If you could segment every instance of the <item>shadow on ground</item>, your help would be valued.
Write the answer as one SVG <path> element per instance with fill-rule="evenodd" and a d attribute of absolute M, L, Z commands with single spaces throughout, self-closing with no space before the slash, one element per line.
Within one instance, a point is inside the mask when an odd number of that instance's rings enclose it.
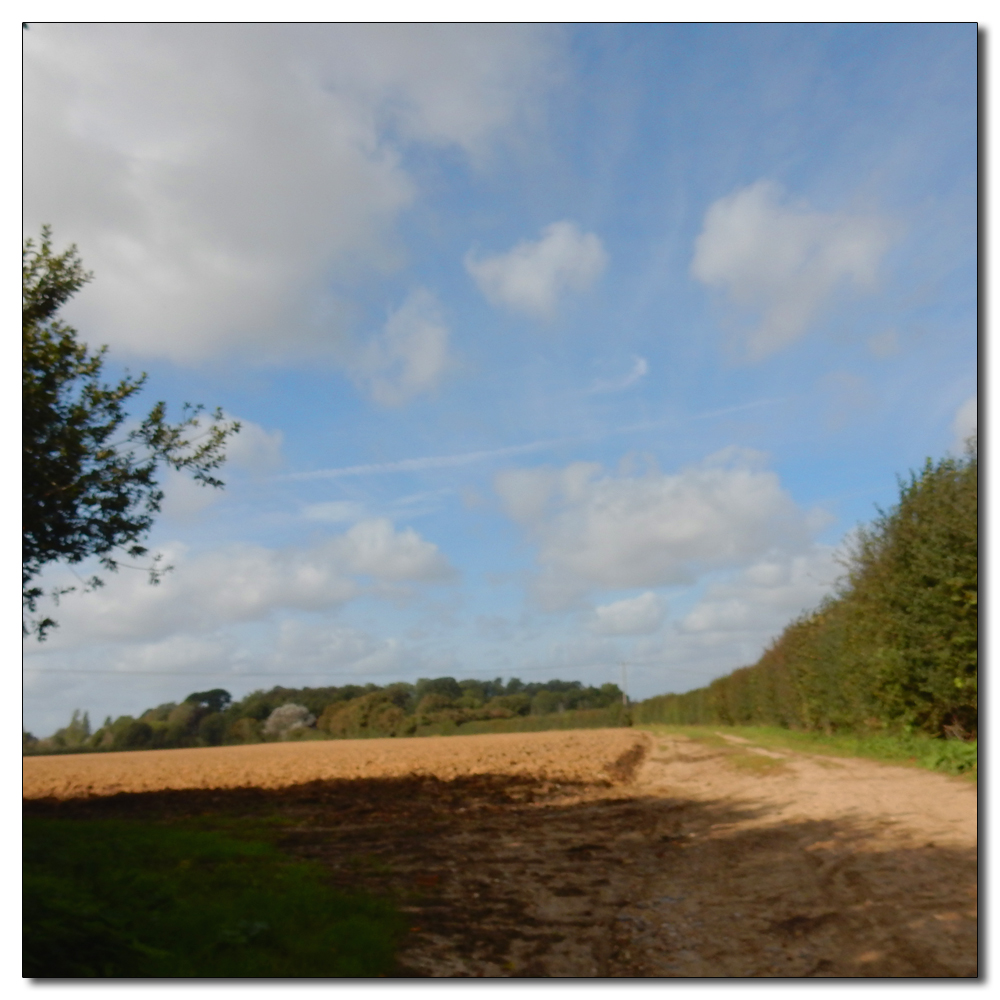
<path fill-rule="evenodd" d="M 252 789 L 124 794 L 97 799 L 25 802 L 26 814 L 82 819 L 115 817 L 188 824 L 271 838 L 290 854 L 323 862 L 334 884 L 392 898 L 411 918 L 410 930 L 399 955 L 399 976 L 932 977 L 976 976 L 976 852 L 928 844 L 895 847 L 877 827 L 834 821 L 768 824 L 766 815 L 728 803 L 641 795 L 627 784 L 565 785 L 506 777 L 485 776 L 445 781 L 429 778 L 316 782 L 275 791 Z"/>

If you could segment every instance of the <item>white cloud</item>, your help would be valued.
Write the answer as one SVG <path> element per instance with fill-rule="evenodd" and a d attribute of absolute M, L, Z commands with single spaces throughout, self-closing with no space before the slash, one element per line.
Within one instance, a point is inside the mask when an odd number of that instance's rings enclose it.
<path fill-rule="evenodd" d="M 679 624 L 680 631 L 700 634 L 743 633 L 774 635 L 801 613 L 816 607 L 825 595 L 830 593 L 836 579 L 843 571 L 834 560 L 834 547 L 815 545 L 808 552 L 791 556 L 780 553 L 771 553 L 733 577 L 710 585 L 704 596 Z"/>
<path fill-rule="evenodd" d="M 804 547 L 812 528 L 809 515 L 796 506 L 774 473 L 760 468 L 761 456 L 745 450 L 729 449 L 672 475 L 653 472 L 643 476 L 603 475 L 600 465 L 576 462 L 561 470 L 546 468 L 507 471 L 496 476 L 495 485 L 509 515 L 524 526 L 538 546 L 538 561 L 543 569 L 535 587 L 544 607 L 564 607 L 593 587 L 619 589 L 689 583 L 708 570 L 743 566 L 775 547 L 791 551 Z"/>
<path fill-rule="evenodd" d="M 954 437 L 951 449 L 956 454 L 964 454 L 965 444 L 969 437 L 977 434 L 978 406 L 977 395 L 973 395 L 960 406 L 952 422 L 952 429 Z"/>
<path fill-rule="evenodd" d="M 705 685 L 712 679 L 757 661 L 766 647 L 798 614 L 815 608 L 830 591 L 840 571 L 831 546 L 815 545 L 795 554 L 772 551 L 742 570 L 717 574 L 693 608 L 659 632 L 637 638 L 627 652 L 618 656 L 628 660 L 630 684 L 644 691 L 644 696 L 671 691 L 680 692 Z"/>
<path fill-rule="evenodd" d="M 590 631 L 600 635 L 634 635 L 654 633 L 662 627 L 666 614 L 666 604 L 660 596 L 650 590 L 640 595 L 596 607 L 592 618 L 589 623 Z"/>
<path fill-rule="evenodd" d="M 391 582 L 412 581 L 435 582 L 449 579 L 455 574 L 435 544 L 423 540 L 411 527 L 397 532 L 387 518 L 360 521 L 332 544 L 351 572 L 370 576 L 381 581 Z"/>
<path fill-rule="evenodd" d="M 224 414 L 225 421 L 238 419 L 242 427 L 237 434 L 229 437 L 226 442 L 226 461 L 215 474 L 225 482 L 229 482 L 229 471 L 245 471 L 258 474 L 276 469 L 282 464 L 283 433 L 279 430 L 269 431 L 252 421 Z M 195 481 L 190 474 L 166 467 L 160 471 L 160 481 L 164 494 L 161 510 L 164 517 L 170 520 L 182 522 L 195 519 L 200 512 L 221 499 L 226 491 L 203 485 Z"/>
<path fill-rule="evenodd" d="M 221 491 L 213 487 L 205 486 L 193 479 L 189 473 L 178 471 L 168 467 L 160 472 L 160 485 L 165 497 L 161 503 L 161 515 L 169 521 L 184 522 L 195 520 L 200 512 L 221 499 Z"/>
<path fill-rule="evenodd" d="M 763 180 L 715 201 L 708 209 L 701 234 L 696 239 L 691 274 L 706 285 L 723 290 L 734 305 L 759 316 L 759 322 L 747 334 L 746 350 L 750 360 L 757 360 L 798 340 L 815 320 L 820 310 L 838 289 L 849 286 L 865 292 L 875 289 L 878 266 L 891 241 L 888 224 L 879 217 L 813 211 L 803 204 L 783 203 L 781 189 L 774 183 Z"/>
<path fill-rule="evenodd" d="M 634 356 L 632 369 L 625 375 L 617 379 L 599 379 L 595 381 L 588 391 L 592 394 L 600 394 L 620 391 L 633 385 L 648 374 L 649 368 L 647 360 L 640 357 Z"/>
<path fill-rule="evenodd" d="M 272 652 L 267 662 L 270 667 L 294 674 L 296 670 L 317 669 L 340 673 L 346 672 L 356 676 L 342 678 L 339 683 L 349 683 L 359 678 L 378 677 L 401 671 L 414 657 L 404 649 L 397 638 L 377 638 L 353 627 L 326 623 L 321 624 L 309 623 L 290 618 L 281 622 Z"/>
<path fill-rule="evenodd" d="M 29 235 L 51 222 L 59 245 L 75 240 L 96 278 L 67 309 L 86 339 L 98 336 L 116 349 L 188 363 L 236 350 L 260 362 L 309 354 L 343 358 L 344 304 L 336 292 L 370 270 L 393 268 L 400 260 L 394 220 L 415 198 L 415 184 L 401 162 L 410 142 L 456 147 L 481 159 L 501 132 L 530 116 L 553 63 L 555 32 L 542 27 L 501 25 L 39 24 L 24 37 L 25 223 Z"/>
<path fill-rule="evenodd" d="M 247 419 L 225 414 L 225 420 L 238 420 L 240 424 L 240 431 L 226 440 L 226 462 L 222 469 L 231 468 L 244 470 L 254 473 L 270 472 L 280 467 L 283 461 L 282 452 L 284 437 L 282 430 L 267 431 L 260 425 Z"/>
<path fill-rule="evenodd" d="M 150 639 L 166 635 L 205 632 L 230 624 L 263 620 L 279 609 L 312 612 L 334 610 L 366 591 L 358 577 L 369 577 L 374 584 L 431 583 L 449 580 L 455 573 L 437 547 L 409 528 L 397 531 L 386 518 L 360 521 L 342 535 L 327 538 L 310 548 L 271 549 L 252 544 L 237 544 L 191 557 L 184 546 L 176 544 L 157 547 L 164 555 L 163 564 L 175 566 L 156 587 L 148 584 L 145 575 L 122 570 L 115 574 L 104 574 L 105 586 L 95 592 L 65 597 L 55 616 L 61 625 L 49 642 L 54 646 L 106 639 Z"/>
<path fill-rule="evenodd" d="M 543 318 L 552 317 L 560 297 L 568 291 L 584 291 L 594 283 L 603 271 L 608 259 L 600 238 L 592 233 L 583 233 L 572 221 L 558 221 L 545 227 L 538 241 L 522 241 L 506 253 L 478 259 L 471 251 L 465 258 L 466 268 L 490 303 Z"/>
<path fill-rule="evenodd" d="M 382 334 L 371 341 L 361 352 L 354 366 L 356 378 L 368 388 L 374 401 L 385 406 L 400 406 L 420 394 L 433 391 L 438 385 L 444 373 L 452 364 L 448 351 L 449 331 L 443 320 L 437 299 L 425 289 L 418 289 L 411 293 L 401 307 L 390 315 Z"/>

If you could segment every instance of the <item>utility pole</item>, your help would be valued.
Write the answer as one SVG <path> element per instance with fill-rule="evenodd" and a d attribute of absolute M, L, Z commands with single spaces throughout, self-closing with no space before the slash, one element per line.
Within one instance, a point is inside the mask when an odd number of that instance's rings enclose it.
<path fill-rule="evenodd" d="M 620 665 L 622 673 L 622 687 L 623 707 L 628 708 L 627 679 L 627 663 L 623 660 Z"/>

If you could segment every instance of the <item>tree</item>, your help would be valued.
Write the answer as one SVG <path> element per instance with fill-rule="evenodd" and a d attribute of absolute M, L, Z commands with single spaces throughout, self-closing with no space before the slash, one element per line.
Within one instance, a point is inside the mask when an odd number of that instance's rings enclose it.
<path fill-rule="evenodd" d="M 134 560 L 148 555 L 143 543 L 164 498 L 155 474 L 161 465 L 190 472 L 201 485 L 220 489 L 224 484 L 210 473 L 223 463 L 225 439 L 239 430 L 239 422 L 224 420 L 221 408 L 206 416 L 203 407 L 184 403 L 182 422 L 171 424 L 166 421 L 166 403 L 157 402 L 135 430 L 121 433 L 128 415 L 124 405 L 144 387 L 147 375 L 126 376 L 112 386 L 101 381 L 107 347 L 91 353 L 73 328 L 57 318 L 58 311 L 93 275 L 84 269 L 74 244 L 58 256 L 52 250 L 50 227 L 43 227 L 39 246 L 28 238 L 22 247 L 23 417 L 23 481 L 22 630 L 42 640 L 55 623 L 50 617 L 32 618 L 44 589 L 31 583 L 47 564 L 62 561 L 73 565 L 95 555 L 107 571 L 118 571 L 121 553 Z M 159 555 L 145 567 L 153 584 L 170 568 L 159 566 Z M 104 584 L 96 574 L 84 583 L 88 591 Z M 52 590 L 54 599 L 76 588 Z"/>
<path fill-rule="evenodd" d="M 217 688 L 209 691 L 192 693 L 185 699 L 185 703 L 190 703 L 207 706 L 212 713 L 222 713 L 232 701 L 231 693 L 223 689 Z"/>

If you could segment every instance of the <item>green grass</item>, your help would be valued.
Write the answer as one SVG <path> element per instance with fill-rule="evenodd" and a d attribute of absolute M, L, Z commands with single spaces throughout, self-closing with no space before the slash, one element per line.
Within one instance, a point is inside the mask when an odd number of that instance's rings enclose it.
<path fill-rule="evenodd" d="M 977 742 L 936 739 L 916 734 L 856 733 L 842 733 L 828 734 L 784 729 L 779 727 L 667 725 L 644 724 L 637 727 L 656 733 L 676 733 L 716 745 L 724 743 L 717 734 L 724 733 L 746 739 L 759 746 L 775 750 L 785 749 L 832 756 L 857 757 L 906 766 L 916 766 L 963 776 L 977 782 L 978 774 Z"/>
<path fill-rule="evenodd" d="M 27 818 L 24 823 L 24 900 L 23 975 L 31 978 L 130 977 L 373 977 L 393 972 L 395 945 L 406 924 L 391 904 L 369 897 L 342 894 L 328 885 L 321 865 L 289 859 L 268 843 L 210 831 L 117 820 L 67 820 Z"/>

